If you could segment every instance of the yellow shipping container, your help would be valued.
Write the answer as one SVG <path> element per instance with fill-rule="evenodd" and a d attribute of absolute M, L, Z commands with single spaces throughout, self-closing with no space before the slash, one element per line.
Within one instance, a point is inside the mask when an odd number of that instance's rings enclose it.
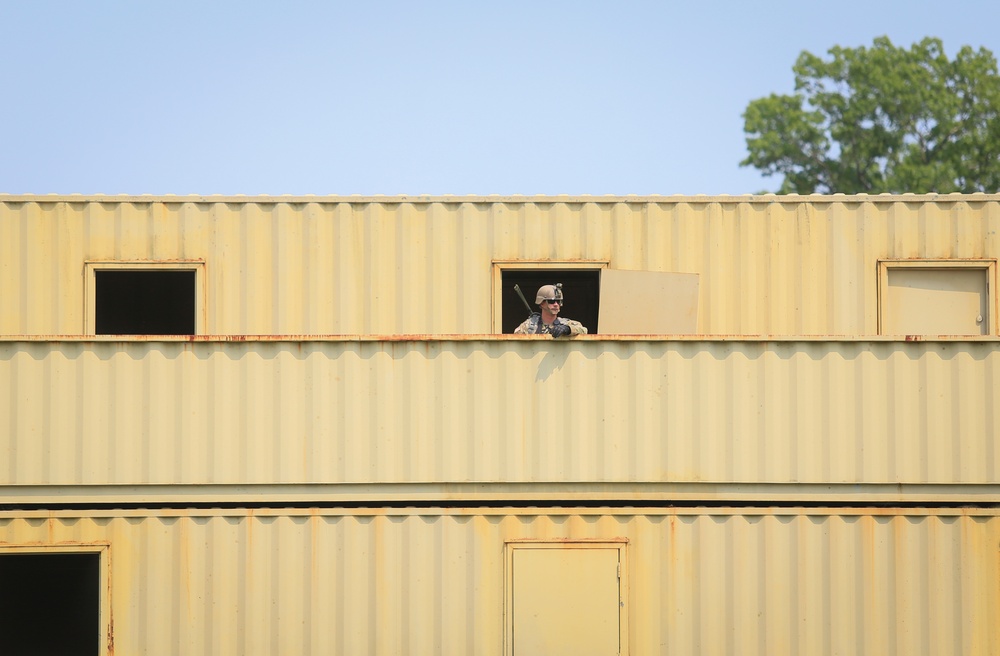
<path fill-rule="evenodd" d="M 994 654 L 1000 652 L 997 545 L 1000 541 L 1000 519 L 993 510 L 878 508 L 636 508 L 323 509 L 0 512 L 0 559 L 39 548 L 87 551 L 102 561 L 101 617 L 104 646 L 125 654 L 436 654 L 460 656 L 540 653 L 531 649 L 549 639 L 545 653 L 700 654 Z M 607 651 L 560 649 L 585 640 L 588 646 L 612 645 Z M 541 627 L 518 619 L 534 613 L 546 623 Z"/>
<path fill-rule="evenodd" d="M 0 335 L 93 335 L 93 273 L 111 267 L 187 267 L 197 275 L 197 333 L 227 335 L 299 335 L 488 334 L 501 332 L 502 314 L 524 313 L 503 275 L 525 267 L 580 276 L 627 270 L 696 275 L 698 282 L 693 333 L 704 335 L 811 335 L 866 336 L 897 333 L 894 325 L 880 332 L 880 290 L 897 262 L 973 269 L 992 313 L 974 327 L 997 336 L 995 265 L 1000 249 L 1000 195 L 937 196 L 551 197 L 152 197 L 0 196 L 0 294 L 10 310 L 0 313 Z M 569 308 L 579 309 L 585 295 L 568 288 Z M 611 294 L 600 303 L 622 300 Z"/>
<path fill-rule="evenodd" d="M 1000 502 L 1000 433 L 995 408 L 1000 388 L 1000 340 L 741 340 L 592 338 L 565 340 L 490 337 L 410 340 L 351 339 L 301 340 L 96 341 L 85 339 L 0 341 L 0 415 L 5 418 L 0 450 L 10 455 L 0 474 L 0 504 L 24 486 L 59 486 L 49 498 L 68 502 L 96 486 L 131 486 L 115 494 L 144 499 L 153 493 L 132 486 L 157 486 L 157 495 L 183 494 L 198 486 L 268 486 L 247 489 L 256 503 L 269 498 L 273 486 L 321 486 L 331 495 L 342 485 L 365 486 L 369 495 L 384 485 L 379 500 L 449 497 L 455 484 L 486 484 L 476 498 L 504 501 L 514 494 L 553 499 L 619 496 L 629 499 L 672 498 L 677 484 L 700 485 L 699 498 L 716 500 L 769 485 L 755 499 L 867 500 L 865 486 L 890 486 L 896 501 L 908 500 L 909 486 L 922 486 L 917 498 Z M 317 489 L 299 491 L 298 501 L 308 501 Z"/>

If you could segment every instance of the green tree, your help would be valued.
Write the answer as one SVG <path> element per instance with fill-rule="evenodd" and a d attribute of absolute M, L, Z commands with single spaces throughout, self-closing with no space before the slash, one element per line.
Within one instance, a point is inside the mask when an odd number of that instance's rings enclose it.
<path fill-rule="evenodd" d="M 772 95 L 751 101 L 743 115 L 749 155 L 740 165 L 758 168 L 765 176 L 784 175 L 779 193 L 851 193 L 1000 192 L 1000 78 L 995 57 L 988 49 L 965 46 L 949 61 L 938 38 L 926 38 L 908 50 L 895 47 L 887 37 L 879 37 L 870 48 L 831 48 L 828 61 L 803 50 L 794 65 L 795 95 Z"/>

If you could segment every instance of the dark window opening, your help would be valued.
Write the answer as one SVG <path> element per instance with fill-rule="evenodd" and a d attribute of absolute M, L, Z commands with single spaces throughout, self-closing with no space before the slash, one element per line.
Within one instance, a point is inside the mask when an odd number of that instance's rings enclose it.
<path fill-rule="evenodd" d="M 147 335 L 195 335 L 195 270 L 95 270 L 96 290 L 96 334 Z"/>
<path fill-rule="evenodd" d="M 58 654 L 94 656 L 100 650 L 100 555 L 96 553 L 20 554 L 0 555 L 0 653 L 27 656 Z"/>
<path fill-rule="evenodd" d="M 559 315 L 581 322 L 588 329 L 589 335 L 598 333 L 599 300 L 600 292 L 600 269 L 573 270 L 557 269 L 511 269 L 502 271 L 501 312 L 502 333 L 510 334 L 530 315 L 514 289 L 515 283 L 519 286 L 533 312 L 540 311 L 535 302 L 536 291 L 543 285 L 562 283 L 565 303 Z"/>

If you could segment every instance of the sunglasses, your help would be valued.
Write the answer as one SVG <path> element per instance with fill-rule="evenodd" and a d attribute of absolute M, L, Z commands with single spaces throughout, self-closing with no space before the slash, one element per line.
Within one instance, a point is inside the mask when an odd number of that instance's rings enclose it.
<path fill-rule="evenodd" d="M 544 302 L 550 304 L 560 304 L 560 305 L 564 302 L 560 299 L 543 299 Z"/>

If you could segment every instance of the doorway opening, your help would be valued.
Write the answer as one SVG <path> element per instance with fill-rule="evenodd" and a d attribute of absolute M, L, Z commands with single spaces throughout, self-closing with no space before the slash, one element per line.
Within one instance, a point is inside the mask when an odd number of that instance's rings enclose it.
<path fill-rule="evenodd" d="M 0 635 L 4 636 L 0 652 L 27 656 L 55 654 L 94 656 L 100 650 L 101 574 L 100 553 L 35 552 L 0 554 Z"/>

